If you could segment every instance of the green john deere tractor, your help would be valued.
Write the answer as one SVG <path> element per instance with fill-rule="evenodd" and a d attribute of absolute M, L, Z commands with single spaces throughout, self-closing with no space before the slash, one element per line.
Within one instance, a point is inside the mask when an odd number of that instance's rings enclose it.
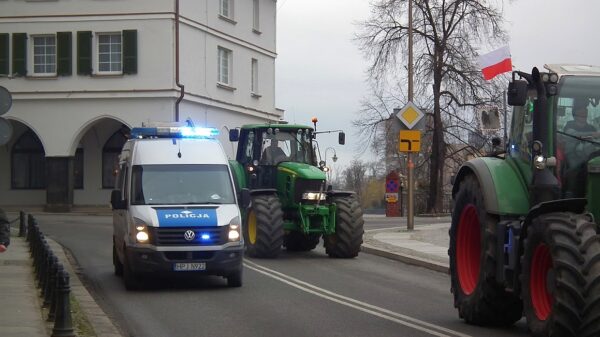
<path fill-rule="evenodd" d="M 307 251 L 315 249 L 322 235 L 326 252 L 330 257 L 343 258 L 352 258 L 358 255 L 362 243 L 363 227 L 364 222 L 360 205 L 354 193 L 345 191 L 335 191 L 326 182 L 326 173 L 328 169 L 323 160 L 317 163 L 318 147 L 315 137 L 316 119 L 314 128 L 308 126 L 287 124 L 283 122 L 267 124 L 244 125 L 239 129 L 231 129 L 229 135 L 230 141 L 239 141 L 236 160 L 230 162 L 236 182 L 236 188 L 249 202 L 242 206 L 243 230 L 247 254 L 252 257 L 267 258 L 274 258 L 278 256 L 283 245 L 288 251 Z M 344 144 L 346 135 L 338 130 L 324 132 L 339 132 L 339 143 Z"/>
<path fill-rule="evenodd" d="M 480 325 L 510 325 L 524 317 L 533 336 L 600 336 L 600 238 L 598 234 L 600 217 L 600 98 L 600 67 L 573 65 L 546 65 L 547 73 L 534 68 L 531 74 L 515 71 L 508 88 L 508 103 L 514 107 L 510 137 L 505 151 L 466 162 L 457 173 L 453 188 L 454 205 L 450 233 L 450 257 L 451 287 L 459 316 L 469 323 Z"/>

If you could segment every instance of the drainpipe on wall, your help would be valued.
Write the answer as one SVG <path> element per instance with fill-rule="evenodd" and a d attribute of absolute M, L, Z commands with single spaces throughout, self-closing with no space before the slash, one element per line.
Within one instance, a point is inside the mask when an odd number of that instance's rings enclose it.
<path fill-rule="evenodd" d="M 176 70 L 175 68 L 176 76 L 176 84 L 180 89 L 180 94 L 175 104 L 175 121 L 179 123 L 179 105 L 183 98 L 185 94 L 184 89 L 184 85 L 180 83 L 179 56 L 179 0 L 175 0 L 175 60 Z"/>

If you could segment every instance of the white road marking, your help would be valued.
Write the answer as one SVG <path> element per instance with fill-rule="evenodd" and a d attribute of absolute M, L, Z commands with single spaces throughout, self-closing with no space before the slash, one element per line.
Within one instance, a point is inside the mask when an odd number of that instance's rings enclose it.
<path fill-rule="evenodd" d="M 246 267 L 255 271 L 301 290 L 331 301 L 359 310 L 390 321 L 428 333 L 434 336 L 445 337 L 457 336 L 458 337 L 470 337 L 470 335 L 465 334 L 452 330 L 392 311 L 351 298 L 332 292 L 295 278 L 276 271 L 260 265 L 245 258 L 244 263 Z"/>

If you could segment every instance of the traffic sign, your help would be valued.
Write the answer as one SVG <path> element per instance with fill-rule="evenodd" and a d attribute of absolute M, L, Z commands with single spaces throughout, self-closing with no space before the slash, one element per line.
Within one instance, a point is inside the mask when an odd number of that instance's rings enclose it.
<path fill-rule="evenodd" d="M 7 112 L 10 108 L 12 104 L 12 97 L 9 91 L 5 88 L 1 86 L 0 87 L 0 115 L 2 115 Z"/>
<path fill-rule="evenodd" d="M 399 139 L 398 144 L 400 152 L 419 152 L 420 150 L 421 136 L 421 132 L 418 130 L 401 130 L 399 133 Z"/>
<path fill-rule="evenodd" d="M 403 109 L 400 110 L 396 115 L 408 129 L 411 129 L 424 117 L 424 113 L 417 108 L 412 102 L 408 102 Z"/>

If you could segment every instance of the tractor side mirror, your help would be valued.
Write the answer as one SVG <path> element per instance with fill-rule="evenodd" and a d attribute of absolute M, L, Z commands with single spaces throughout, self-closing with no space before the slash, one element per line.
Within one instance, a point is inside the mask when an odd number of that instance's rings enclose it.
<path fill-rule="evenodd" d="M 508 104 L 512 106 L 522 106 L 526 103 L 527 99 L 527 88 L 528 84 L 527 81 L 521 80 L 514 80 L 509 83 L 507 96 Z"/>
<path fill-rule="evenodd" d="M 229 131 L 229 140 L 232 142 L 237 142 L 239 139 L 239 129 L 232 129 L 230 130 Z"/>
<path fill-rule="evenodd" d="M 344 145 L 345 143 L 345 134 L 344 132 L 340 132 L 338 135 L 338 141 L 340 145 Z"/>
<path fill-rule="evenodd" d="M 241 191 L 241 197 L 240 204 L 240 208 L 246 209 L 247 208 L 250 206 L 251 199 L 250 194 L 250 190 L 246 188 L 243 188 Z"/>
<path fill-rule="evenodd" d="M 126 200 L 122 200 L 122 195 L 120 190 L 113 190 L 111 193 L 111 204 L 113 209 L 115 210 L 126 209 L 127 204 Z"/>

